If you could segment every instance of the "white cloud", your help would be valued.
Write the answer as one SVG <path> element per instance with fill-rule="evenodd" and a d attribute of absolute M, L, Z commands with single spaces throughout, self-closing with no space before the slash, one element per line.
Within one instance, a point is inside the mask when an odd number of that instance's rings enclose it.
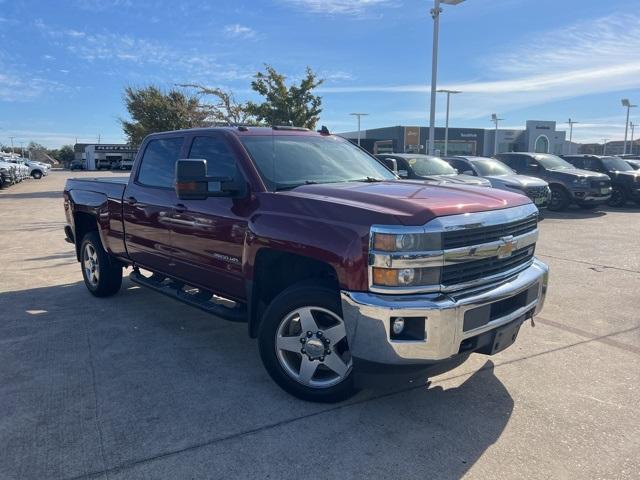
<path fill-rule="evenodd" d="M 640 50 L 640 15 L 613 15 L 581 22 L 563 29 L 535 35 L 535 49 L 531 48 L 531 35 L 526 36 L 528 41 L 511 47 L 505 52 L 496 51 L 482 61 L 483 68 L 492 78 L 452 83 L 442 79 L 437 87 L 460 90 L 464 93 L 456 98 L 456 107 L 452 112 L 452 118 L 483 118 L 496 111 L 503 113 L 525 107 L 544 104 L 559 100 L 635 88 L 639 86 L 640 62 L 632 53 Z M 324 93 L 415 93 L 426 94 L 431 88 L 426 84 L 403 84 L 399 85 L 369 85 L 321 88 Z"/>
<path fill-rule="evenodd" d="M 235 23 L 237 24 L 226 25 L 224 29 L 224 33 L 227 37 L 232 38 L 241 38 L 248 39 L 256 37 L 256 31 L 249 27 Z"/>
<path fill-rule="evenodd" d="M 335 14 L 354 15 L 360 15 L 377 7 L 385 7 L 397 5 L 397 1 L 393 0 L 280 0 L 286 3 L 305 11 L 309 13 L 331 15 Z"/>

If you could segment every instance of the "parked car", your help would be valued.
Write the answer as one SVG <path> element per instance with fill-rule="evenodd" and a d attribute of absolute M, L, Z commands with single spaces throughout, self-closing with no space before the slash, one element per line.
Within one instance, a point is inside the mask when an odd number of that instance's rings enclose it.
<path fill-rule="evenodd" d="M 523 194 L 529 197 L 536 206 L 540 209 L 547 208 L 550 198 L 550 191 L 548 183 L 541 179 L 535 177 L 520 175 L 503 163 L 496 159 L 484 157 L 472 156 L 453 156 L 444 158 L 452 167 L 463 174 L 476 176 L 484 178 L 490 181 L 492 187 L 509 191 L 515 191 Z"/>
<path fill-rule="evenodd" d="M 0 159 L 0 186 L 4 188 L 5 187 L 15 184 L 17 181 L 16 166 L 12 163 Z"/>
<path fill-rule="evenodd" d="M 624 159 L 627 164 L 631 166 L 634 170 L 640 170 L 640 159 L 638 160 L 634 159 L 630 159 L 626 158 L 628 159 Z"/>
<path fill-rule="evenodd" d="M 19 158 L 16 160 L 24 165 L 28 168 L 28 175 L 35 179 L 40 179 L 44 176 L 48 175 L 49 167 L 48 165 L 43 163 L 31 160 L 24 158 Z"/>
<path fill-rule="evenodd" d="M 119 161 L 113 162 L 111 166 L 113 170 L 131 170 L 133 165 L 133 160 L 131 159 L 120 159 Z"/>
<path fill-rule="evenodd" d="M 444 183 L 461 184 L 475 186 L 490 187 L 491 183 L 485 179 L 468 175 L 462 175 L 441 158 L 422 154 L 402 154 L 395 153 L 391 154 L 380 154 L 375 156 L 389 168 L 397 173 L 402 179 L 423 180 L 432 183 Z"/>
<path fill-rule="evenodd" d="M 19 160 L 15 157 L 9 157 L 4 160 L 15 165 L 16 172 L 17 182 L 21 182 L 25 179 L 30 177 L 30 168 L 23 162 Z"/>
<path fill-rule="evenodd" d="M 74 170 L 85 170 L 85 164 L 84 160 L 82 160 L 74 159 L 70 164 L 69 168 L 73 171 Z"/>
<path fill-rule="evenodd" d="M 98 298 L 114 295 L 121 287 L 123 267 L 133 267 L 130 280 L 225 319 L 248 322 L 248 335 L 258 339 L 261 358 L 268 373 L 284 390 L 306 400 L 332 402 L 350 397 L 367 373 L 433 367 L 443 371 L 461 363 L 472 352 L 492 355 L 512 345 L 523 322 L 541 311 L 547 289 L 548 267 L 534 256 L 538 211 L 526 196 L 499 190 L 400 180 L 373 157 L 341 137 L 290 127 L 259 128 L 222 127 L 150 134 L 142 143 L 130 177 L 68 179 L 64 192 L 67 240 L 74 245 L 87 290 Z"/>
<path fill-rule="evenodd" d="M 608 203 L 612 206 L 617 207 L 622 207 L 630 200 L 640 204 L 640 173 L 635 170 L 626 162 L 620 158 L 613 156 L 581 155 L 566 155 L 561 157 L 578 168 L 605 174 L 611 179 L 612 189 L 612 193 Z"/>
<path fill-rule="evenodd" d="M 578 169 L 566 161 L 556 155 L 524 152 L 500 153 L 494 156 L 520 174 L 532 176 L 542 179 L 549 183 L 551 198 L 548 206 L 548 210 L 559 211 L 565 210 L 572 203 L 583 209 L 593 209 L 607 202 L 611 196 L 611 183 L 609 177 L 599 173 Z"/>
<path fill-rule="evenodd" d="M 102 159 L 96 159 L 95 162 L 96 169 L 99 170 L 105 169 L 108 170 L 112 169 L 112 163 L 111 159 L 104 158 Z"/>

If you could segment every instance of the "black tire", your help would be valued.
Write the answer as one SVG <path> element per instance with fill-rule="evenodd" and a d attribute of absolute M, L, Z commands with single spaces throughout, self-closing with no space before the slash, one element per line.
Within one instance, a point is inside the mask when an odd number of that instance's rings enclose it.
<path fill-rule="evenodd" d="M 121 287 L 122 281 L 122 266 L 117 262 L 113 260 L 103 248 L 98 232 L 92 231 L 86 234 L 83 238 L 80 247 L 81 268 L 85 284 L 90 293 L 97 297 L 106 297 L 111 296 L 117 293 Z M 91 255 L 90 252 L 95 252 L 95 256 Z M 91 266 L 95 267 L 91 272 Z"/>
<path fill-rule="evenodd" d="M 551 197 L 547 208 L 551 211 L 562 211 L 567 209 L 570 203 L 570 198 L 566 191 L 562 187 L 555 185 L 550 186 L 551 193 Z"/>
<path fill-rule="evenodd" d="M 580 204 L 578 205 L 581 209 L 586 210 L 593 210 L 595 209 L 600 205 L 596 204 Z"/>
<path fill-rule="evenodd" d="M 623 207 L 627 201 L 627 197 L 626 193 L 624 189 L 616 186 L 617 187 L 613 187 L 612 193 L 610 198 L 608 202 L 607 202 L 609 206 L 617 208 Z"/>
<path fill-rule="evenodd" d="M 337 402 L 347 399 L 357 393 L 354 381 L 354 376 L 352 367 L 340 382 L 332 386 L 318 387 L 303 385 L 290 376 L 285 370 L 278 357 L 276 346 L 276 337 L 282 322 L 292 314 L 295 310 L 306 307 L 315 307 L 330 311 L 341 319 L 342 315 L 337 291 L 314 282 L 304 282 L 288 288 L 278 295 L 269 305 L 263 315 L 258 337 L 260 354 L 265 368 L 274 381 L 285 391 L 301 399 L 316 402 L 330 403 Z M 336 344 L 335 349 L 341 344 Z"/>
<path fill-rule="evenodd" d="M 34 179 L 41 179 L 42 177 L 43 176 L 41 171 L 33 171 L 32 174 L 31 174 Z"/>

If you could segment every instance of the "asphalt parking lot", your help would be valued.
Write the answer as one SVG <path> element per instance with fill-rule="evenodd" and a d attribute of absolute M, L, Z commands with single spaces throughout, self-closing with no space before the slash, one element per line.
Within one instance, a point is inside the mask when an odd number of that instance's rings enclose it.
<path fill-rule="evenodd" d="M 0 478 L 320 478 L 639 478 L 640 462 L 640 207 L 592 212 L 573 209 L 563 214 L 548 214 L 542 223 L 537 253 L 553 269 L 546 307 L 533 329 L 527 322 L 513 347 L 493 357 L 475 355 L 454 371 L 432 378 L 430 384 L 362 392 L 344 404 L 324 405 L 301 402 L 278 389 L 263 369 L 255 342 L 247 337 L 245 324 L 231 324 L 132 284 L 126 278 L 120 295 L 97 300 L 86 291 L 72 247 L 64 241 L 61 191 L 69 172 L 54 172 L 40 181 L 27 181 L 1 192 L 0 270 Z"/>

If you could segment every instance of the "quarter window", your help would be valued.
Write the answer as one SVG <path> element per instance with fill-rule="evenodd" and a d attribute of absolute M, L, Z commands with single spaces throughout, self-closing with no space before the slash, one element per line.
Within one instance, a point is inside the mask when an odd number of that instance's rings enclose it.
<path fill-rule="evenodd" d="M 166 188 L 173 188 L 175 181 L 175 164 L 179 157 L 183 141 L 183 137 L 175 137 L 173 138 L 162 138 L 151 140 L 147 145 L 142 160 L 138 177 L 138 182 L 146 186 Z"/>

